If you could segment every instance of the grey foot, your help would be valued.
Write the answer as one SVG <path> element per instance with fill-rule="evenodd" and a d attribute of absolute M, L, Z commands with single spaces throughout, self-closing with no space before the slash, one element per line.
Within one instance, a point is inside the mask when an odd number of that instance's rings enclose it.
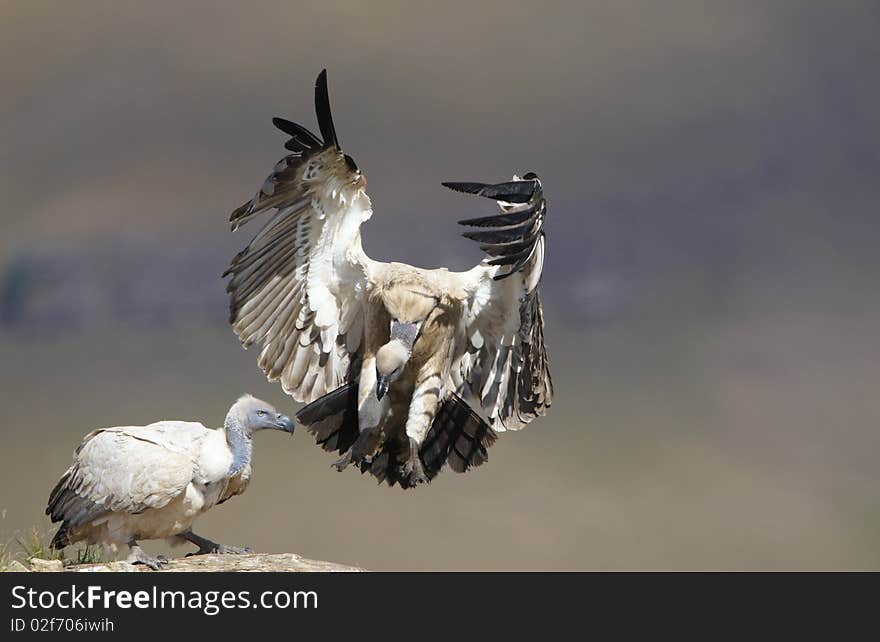
<path fill-rule="evenodd" d="M 249 554 L 254 552 L 252 548 L 246 546 L 242 547 L 229 545 L 217 544 L 210 545 L 200 547 L 198 551 L 186 554 L 186 557 L 209 554 L 219 554 L 240 555 Z"/>
<path fill-rule="evenodd" d="M 242 547 L 219 544 L 211 540 L 196 534 L 191 531 L 187 531 L 180 534 L 179 536 L 199 547 L 197 552 L 187 554 L 186 557 L 193 555 L 216 554 L 230 554 L 237 555 L 253 553 L 253 549 L 249 547 Z"/>
<path fill-rule="evenodd" d="M 218 545 L 216 553 L 221 554 L 241 555 L 250 554 L 254 552 L 253 548 L 248 546 L 240 546 L 224 545 L 220 544 L 222 545 Z"/>
<path fill-rule="evenodd" d="M 168 564 L 169 560 L 162 555 L 154 557 L 147 554 L 138 546 L 132 546 L 127 561 L 132 564 L 142 564 L 147 566 L 154 571 L 159 570 Z"/>
<path fill-rule="evenodd" d="M 403 466 L 403 474 L 408 477 L 412 486 L 430 482 L 418 453 L 419 449 L 418 444 L 412 439 L 410 439 L 410 455 L 408 460 Z"/>

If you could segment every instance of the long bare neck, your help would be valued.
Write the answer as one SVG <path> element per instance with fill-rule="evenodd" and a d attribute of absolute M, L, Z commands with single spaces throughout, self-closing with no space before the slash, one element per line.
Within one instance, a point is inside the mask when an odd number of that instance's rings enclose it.
<path fill-rule="evenodd" d="M 251 460 L 252 450 L 252 440 L 250 435 L 246 430 L 239 419 L 233 415 L 228 415 L 224 424 L 224 427 L 227 443 L 233 456 L 233 460 L 228 475 L 231 477 L 239 473 L 247 467 Z"/>

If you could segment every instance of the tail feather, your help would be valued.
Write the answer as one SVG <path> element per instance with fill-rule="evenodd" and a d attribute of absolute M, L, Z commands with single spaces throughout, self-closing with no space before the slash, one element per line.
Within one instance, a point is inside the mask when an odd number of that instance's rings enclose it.
<path fill-rule="evenodd" d="M 53 523 L 62 522 L 49 546 L 54 549 L 60 549 L 76 541 L 76 534 L 71 531 L 82 526 L 108 512 L 105 507 L 77 493 L 76 488 L 78 470 L 72 466 L 61 478 L 51 492 L 45 512 L 50 518 Z"/>
<path fill-rule="evenodd" d="M 433 479 L 447 463 L 454 472 L 462 473 L 488 460 L 488 449 L 497 439 L 496 433 L 462 398 L 453 393 L 443 401 L 421 448 L 419 455 L 429 480 Z M 358 381 L 350 382 L 308 404 L 297 413 L 296 420 L 315 436 L 317 442 L 324 450 L 343 454 L 352 447 L 359 435 L 357 400 L 358 394 Z M 389 436 L 374 455 L 356 464 L 361 473 L 368 473 L 391 486 L 398 485 L 402 488 L 411 488 L 415 485 L 405 471 L 409 453 L 409 440 Z"/>
<path fill-rule="evenodd" d="M 488 448 L 497 440 L 497 435 L 487 423 L 460 397 L 453 393 L 444 402 L 435 418 L 423 444 L 420 453 L 425 470 L 429 478 L 435 477 L 446 463 L 457 473 L 462 473 L 473 467 L 478 466 L 488 460 Z"/>
<path fill-rule="evenodd" d="M 343 453 L 350 448 L 359 435 L 357 403 L 358 387 L 357 381 L 352 381 L 308 404 L 296 414 L 297 421 L 316 437 L 316 442 L 326 451 Z"/>
<path fill-rule="evenodd" d="M 394 442 L 386 442 L 381 448 L 371 459 L 360 463 L 360 469 L 362 473 L 369 473 L 375 477 L 379 483 L 386 482 L 390 488 L 397 484 L 402 488 L 409 488 L 414 486 L 403 472 L 404 462 L 400 460 L 401 448 Z"/>
<path fill-rule="evenodd" d="M 59 550 L 64 548 L 70 544 L 71 540 L 69 534 L 69 526 L 67 522 L 63 522 L 53 537 L 50 544 L 51 549 Z"/>
<path fill-rule="evenodd" d="M 71 475 L 72 470 L 68 470 L 59 480 L 51 492 L 49 498 L 45 512 L 46 515 L 52 516 L 53 521 L 57 521 L 56 517 L 58 504 L 67 489 L 67 485 Z"/>

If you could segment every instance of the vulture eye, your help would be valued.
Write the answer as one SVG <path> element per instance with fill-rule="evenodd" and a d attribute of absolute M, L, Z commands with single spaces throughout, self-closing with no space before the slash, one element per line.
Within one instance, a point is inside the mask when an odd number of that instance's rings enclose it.
<path fill-rule="evenodd" d="M 267 412 L 264 410 L 259 410 L 257 413 L 258 416 L 263 417 L 267 415 Z"/>

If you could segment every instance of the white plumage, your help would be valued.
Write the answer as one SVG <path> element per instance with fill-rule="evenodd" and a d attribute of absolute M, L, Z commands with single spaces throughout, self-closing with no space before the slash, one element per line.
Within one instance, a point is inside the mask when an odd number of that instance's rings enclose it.
<path fill-rule="evenodd" d="M 102 428 L 88 434 L 75 452 L 74 460 L 51 493 L 46 513 L 62 523 L 51 544 L 56 549 L 78 541 L 115 547 L 126 544 L 131 548 L 130 560 L 156 567 L 163 561 L 148 556 L 137 546 L 138 540 L 180 537 L 199 545 L 201 552 L 238 552 L 238 548 L 219 545 L 193 534 L 190 528 L 196 518 L 214 506 L 245 490 L 251 477 L 252 436 L 255 431 L 268 428 L 293 432 L 293 422 L 266 403 L 247 395 L 238 400 L 229 410 L 223 427 L 211 430 L 200 423 L 183 421 L 162 421 L 143 426 Z"/>
<path fill-rule="evenodd" d="M 258 363 L 270 380 L 279 380 L 286 393 L 309 405 L 297 415 L 325 449 L 340 452 L 339 469 L 351 463 L 383 480 L 409 487 L 432 478 L 446 462 L 459 473 L 483 462 L 497 431 L 517 430 L 544 413 L 552 401 L 552 385 L 543 340 L 543 315 L 538 288 L 543 268 L 545 203 L 541 183 L 532 172 L 497 185 L 477 183 L 444 183 L 448 188 L 497 200 L 501 213 L 460 222 L 475 229 L 464 235 L 480 243 L 488 257 L 469 271 L 427 270 L 403 264 L 373 261 L 362 250 L 360 226 L 373 215 L 365 178 L 352 159 L 340 149 L 330 111 L 325 72 L 320 73 L 314 96 L 322 140 L 300 125 L 276 117 L 275 125 L 291 136 L 284 147 L 293 152 L 278 162 L 258 193 L 230 216 L 234 230 L 261 213 L 276 210 L 245 249 L 234 258 L 229 269 L 230 321 L 245 348 L 259 345 Z M 468 407 L 472 397 L 489 420 L 485 421 Z"/>

